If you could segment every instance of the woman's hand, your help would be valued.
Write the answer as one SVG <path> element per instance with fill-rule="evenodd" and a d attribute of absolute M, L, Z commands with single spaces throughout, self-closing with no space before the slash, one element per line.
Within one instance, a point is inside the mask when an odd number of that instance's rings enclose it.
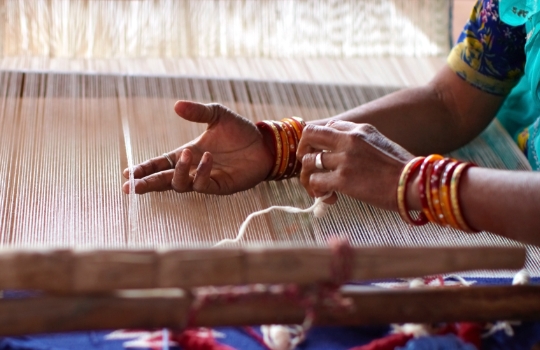
<path fill-rule="evenodd" d="M 174 107 L 177 114 L 188 121 L 208 124 L 207 130 L 196 139 L 167 154 L 175 165 L 173 170 L 169 162 L 164 156 L 153 158 L 135 166 L 133 172 L 135 180 L 134 187 L 135 193 L 140 194 L 156 191 L 174 190 L 178 192 L 184 192 L 193 191 L 211 194 L 229 194 L 248 189 L 263 181 L 270 171 L 273 163 L 273 156 L 265 143 L 262 135 L 254 124 L 220 104 L 203 104 L 185 101 L 178 101 Z M 128 194 L 131 186 L 127 181 L 123 186 L 123 191 Z M 129 169 L 125 169 L 123 173 L 124 178 L 129 178 Z"/>
<path fill-rule="evenodd" d="M 410 153 L 378 132 L 375 127 L 368 124 L 359 124 L 342 121 L 329 121 L 325 126 L 307 125 L 303 132 L 297 155 L 302 161 L 301 182 L 311 196 L 320 197 L 330 192 L 338 192 L 384 209 L 397 210 L 396 194 L 399 177 L 404 166 L 413 157 Z M 323 151 L 321 158 L 324 170 L 317 169 L 315 162 L 317 154 Z M 338 199 L 335 194 L 325 202 L 333 203 Z"/>

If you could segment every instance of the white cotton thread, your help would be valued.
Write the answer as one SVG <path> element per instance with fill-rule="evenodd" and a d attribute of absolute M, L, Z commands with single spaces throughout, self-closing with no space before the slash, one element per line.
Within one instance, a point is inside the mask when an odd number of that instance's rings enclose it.
<path fill-rule="evenodd" d="M 445 277 L 445 281 L 447 279 L 455 279 L 464 286 L 470 286 L 476 283 L 476 281 L 468 281 L 466 280 L 462 277 L 458 275 L 449 275 Z"/>
<path fill-rule="evenodd" d="M 422 278 L 415 278 L 409 282 L 409 288 L 422 288 L 427 286 Z"/>
<path fill-rule="evenodd" d="M 490 324 L 487 326 L 488 330 L 486 333 L 482 334 L 481 338 L 486 338 L 491 336 L 500 331 L 504 331 L 505 334 L 509 337 L 513 337 L 515 333 L 514 331 L 514 327 L 516 326 L 520 326 L 522 322 L 518 321 L 499 321 L 493 324 Z"/>
<path fill-rule="evenodd" d="M 482 338 L 486 338 L 491 336 L 500 331 L 504 331 L 505 334 L 509 337 L 514 336 L 514 327 L 521 325 L 521 321 L 499 321 L 493 324 L 489 324 L 486 328 L 487 328 L 487 332 L 482 335 Z M 512 285 L 528 285 L 530 282 L 530 275 L 526 269 L 522 269 L 516 273 L 512 281 Z"/>
<path fill-rule="evenodd" d="M 512 283 L 512 285 L 526 285 L 530 283 L 530 275 L 526 269 L 521 269 L 514 277 Z"/>
<path fill-rule="evenodd" d="M 214 247 L 217 247 L 229 243 L 234 243 L 238 242 L 242 239 L 245 234 L 248 225 L 253 218 L 267 213 L 273 210 L 279 210 L 294 214 L 315 212 L 314 213 L 317 218 L 322 217 L 326 213 L 328 209 L 328 205 L 325 203 L 323 201 L 330 197 L 333 193 L 333 191 L 323 196 L 316 199 L 313 205 L 305 209 L 295 207 L 287 206 L 272 206 L 266 209 L 261 210 L 253 213 L 249 215 L 242 224 L 237 235 L 235 239 L 224 239 L 215 244 Z M 323 205 L 325 206 L 319 209 L 317 209 Z"/>
<path fill-rule="evenodd" d="M 273 350 L 291 350 L 296 348 L 299 344 L 305 340 L 305 329 L 300 325 L 289 326 L 279 325 L 263 325 L 261 328 L 261 332 L 263 336 L 263 340 L 268 347 Z"/>

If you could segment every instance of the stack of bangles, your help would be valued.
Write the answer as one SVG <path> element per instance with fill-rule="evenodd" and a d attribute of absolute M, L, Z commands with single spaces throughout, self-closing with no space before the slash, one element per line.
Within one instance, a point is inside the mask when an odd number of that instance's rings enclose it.
<path fill-rule="evenodd" d="M 398 209 L 402 219 L 411 225 L 424 225 L 429 221 L 443 226 L 447 226 L 468 232 L 478 232 L 469 225 L 464 218 L 459 202 L 459 186 L 462 175 L 469 167 L 474 166 L 472 163 L 461 162 L 454 159 L 444 158 L 439 155 L 431 155 L 427 157 L 418 157 L 413 159 L 407 163 L 402 172 L 398 183 L 397 196 Z M 422 206 L 422 210 L 416 219 L 411 216 L 406 204 L 407 185 L 411 178 L 411 175 L 419 168 L 420 177 L 419 186 L 420 199 Z"/>
<path fill-rule="evenodd" d="M 280 180 L 289 178 L 298 174 L 301 169 L 301 163 L 296 157 L 296 153 L 302 134 L 304 128 L 306 124 L 301 118 L 294 117 L 285 118 L 280 121 L 273 121 L 269 120 L 258 122 L 256 125 L 263 135 L 268 134 L 272 138 L 275 154 L 275 163 L 266 180 Z"/>

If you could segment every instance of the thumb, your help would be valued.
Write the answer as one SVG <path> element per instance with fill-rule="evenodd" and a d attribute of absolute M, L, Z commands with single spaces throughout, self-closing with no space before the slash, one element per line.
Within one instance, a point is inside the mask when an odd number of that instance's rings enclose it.
<path fill-rule="evenodd" d="M 184 119 L 190 121 L 200 123 L 204 123 L 211 124 L 215 122 L 217 118 L 218 112 L 213 104 L 209 105 L 188 101 L 180 100 L 175 103 L 174 109 L 177 114 Z"/>

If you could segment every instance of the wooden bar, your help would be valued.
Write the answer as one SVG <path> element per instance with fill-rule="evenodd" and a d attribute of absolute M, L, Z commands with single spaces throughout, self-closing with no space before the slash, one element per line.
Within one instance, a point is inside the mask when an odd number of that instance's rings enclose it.
<path fill-rule="evenodd" d="M 353 299 L 354 307 L 349 313 L 343 310 L 333 311 L 321 307 L 317 308 L 316 325 L 371 325 L 409 322 L 426 323 L 462 321 L 529 320 L 540 320 L 540 286 L 474 286 L 470 287 L 441 287 L 401 290 L 386 290 L 374 289 L 345 291 L 344 296 Z M 165 327 L 173 329 L 180 329 L 185 326 L 191 299 L 177 290 L 167 290 L 158 295 L 151 291 L 125 292 L 117 295 L 71 296 L 49 296 L 27 299 L 0 300 L 0 336 L 8 336 L 41 333 L 124 328 L 142 328 L 149 329 Z M 295 301 L 282 295 L 255 294 L 232 302 L 220 302 L 207 305 L 198 312 L 193 325 L 207 327 L 270 324 L 297 324 L 303 321 L 304 311 Z"/>
<path fill-rule="evenodd" d="M 76 292 L 103 292 L 120 289 L 167 288 L 187 288 L 212 285 L 292 283 L 307 284 L 332 280 L 333 255 L 329 248 L 226 248 L 158 251 L 154 250 L 119 250 L 71 251 L 67 250 L 17 251 L 0 251 L 0 289 L 36 289 L 63 293 Z M 415 277 L 456 272 L 468 270 L 520 269 L 525 265 L 525 248 L 493 247 L 423 248 L 352 248 L 354 252 L 351 280 L 365 280 L 406 277 Z"/>
<path fill-rule="evenodd" d="M 146 294 L 143 298 L 136 295 L 125 295 L 121 297 L 106 295 L 80 296 L 53 296 L 33 298 L 0 300 L 0 335 L 14 335 L 61 332 L 83 330 L 113 329 L 118 328 L 140 329 L 160 327 L 159 325 L 166 325 L 172 328 L 182 328 L 186 323 L 186 318 L 192 299 L 180 291 L 176 290 L 158 295 Z"/>

